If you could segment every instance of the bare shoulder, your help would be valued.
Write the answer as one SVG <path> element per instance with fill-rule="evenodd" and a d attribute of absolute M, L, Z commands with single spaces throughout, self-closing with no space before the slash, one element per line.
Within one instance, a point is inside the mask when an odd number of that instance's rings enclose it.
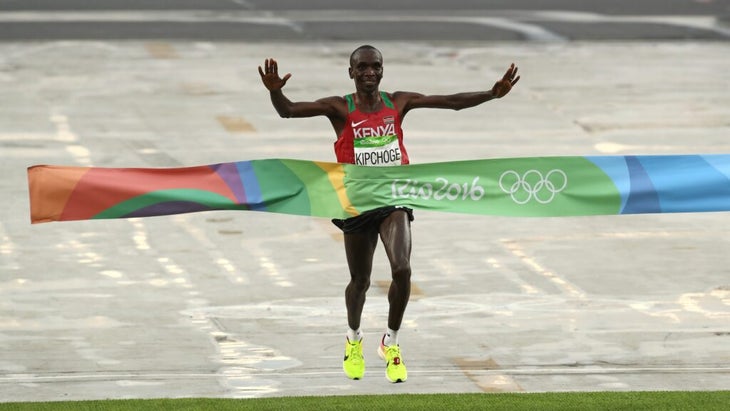
<path fill-rule="evenodd" d="M 396 91 L 392 93 L 387 93 L 392 100 L 397 103 L 400 102 L 407 102 L 418 98 L 423 97 L 423 94 L 414 92 L 406 91 Z"/>
<path fill-rule="evenodd" d="M 335 108 L 339 108 L 346 109 L 347 103 L 345 97 L 341 96 L 330 96 L 328 97 L 321 98 L 317 100 L 318 103 L 329 106 Z"/>
<path fill-rule="evenodd" d="M 389 96 L 396 106 L 400 110 L 403 115 L 413 108 L 418 107 L 418 101 L 424 97 L 424 95 L 420 93 L 407 91 L 397 91 L 389 94 Z"/>
<path fill-rule="evenodd" d="M 321 98 L 315 101 L 315 104 L 319 105 L 326 115 L 332 117 L 342 117 L 344 118 L 347 114 L 347 102 L 345 98 L 341 96 L 330 96 L 328 97 Z"/>
<path fill-rule="evenodd" d="M 330 97 L 326 97 L 318 99 L 317 102 L 320 102 L 326 104 L 330 104 L 334 105 L 339 104 L 346 104 L 346 99 L 342 96 L 328 96 Z"/>

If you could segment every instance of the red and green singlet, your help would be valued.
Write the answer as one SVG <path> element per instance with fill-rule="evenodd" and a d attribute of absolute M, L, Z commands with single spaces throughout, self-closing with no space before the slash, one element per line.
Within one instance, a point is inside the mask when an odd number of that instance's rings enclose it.
<path fill-rule="evenodd" d="M 344 96 L 348 105 L 348 113 L 345 126 L 334 145 L 338 162 L 369 166 L 392 166 L 409 164 L 408 156 L 403 143 L 403 132 L 401 128 L 401 119 L 396 107 L 385 92 L 379 92 L 383 103 L 381 110 L 371 113 L 364 113 L 357 108 L 354 94 Z"/>

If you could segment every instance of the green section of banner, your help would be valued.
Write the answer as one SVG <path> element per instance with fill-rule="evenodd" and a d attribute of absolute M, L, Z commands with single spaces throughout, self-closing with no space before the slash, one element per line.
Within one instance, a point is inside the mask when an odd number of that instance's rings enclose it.
<path fill-rule="evenodd" d="M 306 190 L 309 200 L 309 204 L 311 208 L 310 215 L 322 217 L 339 216 L 344 212 L 340 204 L 337 193 L 331 182 L 328 173 L 314 162 L 309 161 L 291 160 L 281 160 L 281 163 L 285 166 L 302 181 L 306 182 Z"/>
<path fill-rule="evenodd" d="M 263 196 L 263 202 L 267 211 L 281 213 L 299 215 L 311 215 L 310 202 L 308 192 L 308 182 L 304 182 L 289 168 L 281 161 L 252 161 L 251 163 Z"/>
<path fill-rule="evenodd" d="M 123 202 L 117 204 L 93 216 L 93 219 L 102 219 L 121 218 L 127 216 L 147 207 L 152 207 L 164 202 L 185 202 L 199 204 L 211 209 L 247 210 L 246 205 L 237 204 L 233 202 L 227 197 L 208 191 L 193 189 L 172 189 L 170 190 L 159 190 L 135 197 Z"/>
<path fill-rule="evenodd" d="M 360 210 L 368 210 L 385 204 L 410 206 L 419 209 L 460 213 L 514 216 L 543 216 L 598 215 L 619 213 L 621 202 L 619 193 L 612 181 L 601 169 L 583 157 L 551 157 L 547 158 L 518 158 L 421 164 L 399 167 L 358 167 L 346 165 L 346 180 L 347 193 L 353 204 Z"/>

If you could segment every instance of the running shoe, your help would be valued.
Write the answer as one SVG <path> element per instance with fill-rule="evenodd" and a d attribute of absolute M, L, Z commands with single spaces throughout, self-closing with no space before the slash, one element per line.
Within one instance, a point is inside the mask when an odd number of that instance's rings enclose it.
<path fill-rule="evenodd" d="M 351 342 L 348 338 L 346 341 L 345 354 L 343 364 L 343 369 L 348 378 L 355 380 L 362 379 L 365 371 L 365 364 L 362 349 L 362 340 Z"/>
<path fill-rule="evenodd" d="M 378 351 L 380 358 L 386 361 L 386 377 L 391 383 L 405 382 L 407 378 L 407 372 L 406 367 L 402 360 L 399 345 L 394 345 L 386 346 L 381 342 Z"/>

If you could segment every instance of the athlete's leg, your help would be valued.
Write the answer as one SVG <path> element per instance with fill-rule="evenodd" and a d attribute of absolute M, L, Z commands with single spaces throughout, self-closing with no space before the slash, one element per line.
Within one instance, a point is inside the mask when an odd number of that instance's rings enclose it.
<path fill-rule="evenodd" d="M 392 281 L 389 289 L 388 296 L 390 307 L 388 318 L 388 329 L 399 330 L 409 298 L 411 286 L 410 280 L 411 276 L 410 256 L 411 252 L 411 231 L 409 217 L 405 211 L 396 210 L 383 221 L 380 227 L 380 236 L 390 263 L 392 276 Z"/>
<path fill-rule="evenodd" d="M 370 285 L 370 278 L 372 269 L 373 257 L 377 242 L 378 235 L 377 232 L 372 231 L 364 233 L 348 233 L 344 234 L 344 241 L 346 256 L 351 278 L 349 283 L 346 288 L 345 295 L 349 328 L 353 330 L 358 330 L 360 326 L 361 316 L 365 301 L 367 291 Z"/>

